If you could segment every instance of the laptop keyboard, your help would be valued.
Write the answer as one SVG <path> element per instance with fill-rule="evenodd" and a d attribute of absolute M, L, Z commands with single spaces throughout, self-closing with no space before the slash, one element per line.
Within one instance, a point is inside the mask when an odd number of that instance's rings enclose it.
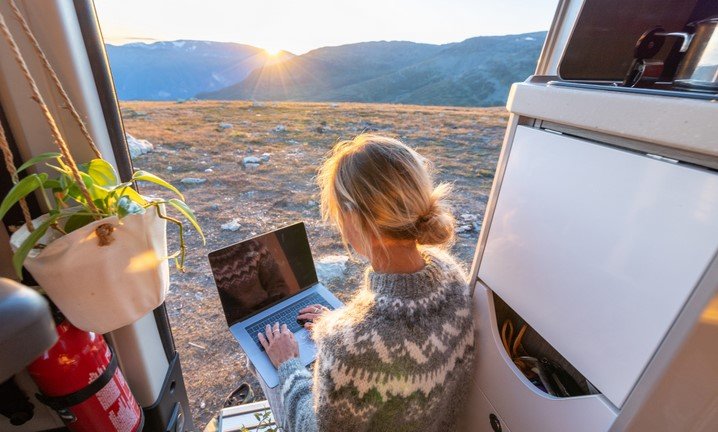
<path fill-rule="evenodd" d="M 286 324 L 289 330 L 294 333 L 300 330 L 302 327 L 297 321 L 297 317 L 301 309 L 313 304 L 320 304 L 330 309 L 334 309 L 319 293 L 314 293 L 276 312 L 246 328 L 247 331 L 259 348 L 264 351 L 258 338 L 258 333 L 264 333 L 267 324 L 272 325 L 278 321 L 280 325 Z"/>

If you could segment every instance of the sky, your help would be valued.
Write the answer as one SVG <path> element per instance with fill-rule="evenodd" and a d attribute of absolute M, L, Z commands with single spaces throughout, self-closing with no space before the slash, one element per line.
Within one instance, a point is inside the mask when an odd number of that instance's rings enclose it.
<path fill-rule="evenodd" d="M 297 55 L 319 47 L 378 40 L 402 40 L 437 44 L 461 41 L 474 36 L 512 34 L 548 30 L 559 0 L 270 0 L 94 0 L 106 43 L 151 42 L 162 40 L 193 39 L 243 43 L 267 49 L 270 53 L 285 49 Z"/>

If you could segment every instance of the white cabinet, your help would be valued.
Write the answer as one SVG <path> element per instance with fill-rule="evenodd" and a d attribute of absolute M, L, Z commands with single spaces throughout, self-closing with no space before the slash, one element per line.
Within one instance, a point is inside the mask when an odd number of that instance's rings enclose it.
<path fill-rule="evenodd" d="M 517 126 L 496 203 L 479 269 L 479 279 L 504 300 L 606 396 L 618 409 L 622 405 L 718 248 L 718 175 L 710 171 L 653 159 L 643 155 L 533 128 Z M 540 430 L 515 428 L 508 413 L 500 411 L 514 430 Z M 484 391 L 493 404 L 495 395 Z"/>
<path fill-rule="evenodd" d="M 550 396 L 537 388 L 519 371 L 504 349 L 497 329 L 498 325 L 491 291 L 478 283 L 473 296 L 475 315 L 474 319 L 477 327 L 477 357 L 474 386 L 470 408 L 467 412 L 466 423 L 472 426 L 463 429 L 467 432 L 485 431 L 490 432 L 487 408 L 501 418 L 502 432 L 510 429 L 516 432 L 607 432 L 617 415 L 615 408 L 601 395 L 592 395 L 569 398 L 559 398 Z"/>

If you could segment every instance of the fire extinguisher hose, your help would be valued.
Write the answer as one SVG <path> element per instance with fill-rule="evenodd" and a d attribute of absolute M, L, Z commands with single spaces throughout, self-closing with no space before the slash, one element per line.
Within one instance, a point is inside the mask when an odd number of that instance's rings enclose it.
<path fill-rule="evenodd" d="M 112 357 L 106 368 L 100 376 L 87 386 L 67 395 L 61 396 L 47 396 L 41 393 L 36 394 L 37 399 L 44 404 L 57 411 L 69 408 L 83 402 L 98 392 L 111 381 L 118 366 L 117 358 L 110 347 Z"/>

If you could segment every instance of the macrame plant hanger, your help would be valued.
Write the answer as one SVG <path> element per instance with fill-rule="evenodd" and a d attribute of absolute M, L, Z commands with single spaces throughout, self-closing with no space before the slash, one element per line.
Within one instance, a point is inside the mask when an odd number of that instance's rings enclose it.
<path fill-rule="evenodd" d="M 10 48 L 14 58 L 30 87 L 32 100 L 36 102 L 40 109 L 56 144 L 66 165 L 70 168 L 72 175 L 96 220 L 102 219 L 102 215 L 94 203 L 88 190 L 82 178 L 78 167 L 57 125 L 34 80 L 15 40 L 6 23 L 4 17 L 0 12 L 0 32 Z M 56 73 L 43 51 L 24 17 L 17 6 L 14 0 L 8 0 L 8 4 L 24 32 L 62 99 L 64 104 L 63 108 L 67 109 L 79 127 L 90 148 L 97 158 L 102 158 L 101 154 L 82 119 L 69 98 Z M 0 149 L 3 153 L 4 161 L 14 183 L 18 183 L 18 177 L 11 150 L 4 132 L 0 127 Z M 30 213 L 26 202 L 23 198 L 19 203 L 29 232 L 34 230 Z M 98 231 L 98 235 L 103 236 Z"/>

